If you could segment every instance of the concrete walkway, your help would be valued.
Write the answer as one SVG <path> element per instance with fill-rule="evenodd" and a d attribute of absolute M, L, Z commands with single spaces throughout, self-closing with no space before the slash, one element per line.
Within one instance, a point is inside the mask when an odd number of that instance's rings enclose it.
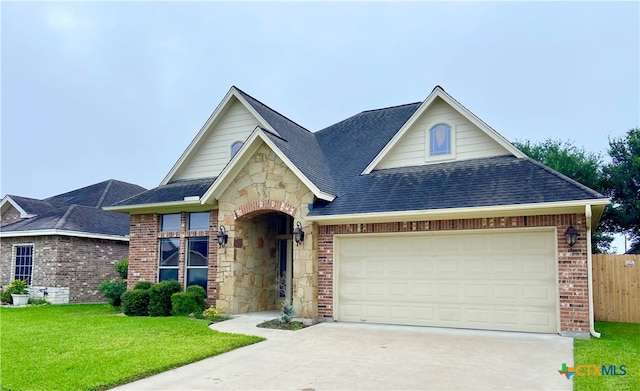
<path fill-rule="evenodd" d="M 239 349 L 116 388 L 118 390 L 394 390 L 488 390 L 505 389 L 528 390 L 572 390 L 573 381 L 557 373 L 563 362 L 573 366 L 573 339 L 552 335 L 448 329 L 421 327 L 375 325 L 344 323 L 323 323 L 294 332 L 259 328 L 254 326 L 264 320 L 276 318 L 278 313 L 260 313 L 246 315 L 213 325 L 213 330 L 263 336 L 266 341 Z"/>

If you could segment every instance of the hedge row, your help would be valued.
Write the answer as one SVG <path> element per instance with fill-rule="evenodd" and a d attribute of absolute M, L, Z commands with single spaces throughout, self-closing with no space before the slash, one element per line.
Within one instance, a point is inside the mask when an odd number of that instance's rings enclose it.
<path fill-rule="evenodd" d="M 131 291 L 124 292 L 121 297 L 123 312 L 129 316 L 184 316 L 192 314 L 200 316 L 205 308 L 206 291 L 200 286 L 196 285 L 188 286 L 185 292 L 182 291 L 182 287 L 180 283 L 174 280 L 170 280 L 154 284 L 144 281 L 138 282 Z"/>

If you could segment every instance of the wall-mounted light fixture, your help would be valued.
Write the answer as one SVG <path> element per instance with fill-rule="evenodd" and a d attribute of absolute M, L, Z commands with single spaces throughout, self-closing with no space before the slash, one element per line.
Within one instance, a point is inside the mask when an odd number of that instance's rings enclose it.
<path fill-rule="evenodd" d="M 566 241 L 570 248 L 571 248 L 576 244 L 579 234 L 577 230 L 573 227 L 571 223 L 570 224 L 565 233 Z"/>
<path fill-rule="evenodd" d="M 300 245 L 304 240 L 304 231 L 302 230 L 301 223 L 297 221 L 297 226 L 293 232 L 293 236 L 294 240 L 296 243 L 296 245 Z"/>
<path fill-rule="evenodd" d="M 224 226 L 225 225 L 220 225 L 220 228 L 216 236 L 219 247 L 224 247 L 227 243 L 228 239 L 228 235 Z"/>

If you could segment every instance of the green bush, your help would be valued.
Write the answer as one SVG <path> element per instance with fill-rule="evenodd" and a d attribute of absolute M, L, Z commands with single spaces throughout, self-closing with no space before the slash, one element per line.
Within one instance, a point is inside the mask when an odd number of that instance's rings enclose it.
<path fill-rule="evenodd" d="M 126 290 L 126 282 L 119 282 L 106 280 L 97 288 L 103 295 L 109 299 L 109 303 L 118 308 L 121 304 L 121 296 Z"/>
<path fill-rule="evenodd" d="M 182 288 L 179 282 L 175 280 L 169 280 L 167 281 L 163 281 L 152 286 L 150 290 L 149 315 L 152 316 L 171 316 L 172 310 L 171 295 L 180 292 Z"/>
<path fill-rule="evenodd" d="M 290 323 L 294 316 L 295 315 L 295 311 L 293 306 L 291 302 L 289 301 L 283 301 L 280 316 L 281 321 L 284 323 Z"/>
<path fill-rule="evenodd" d="M 171 296 L 172 312 L 172 316 L 187 316 L 191 314 L 198 316 L 200 316 L 203 310 L 203 309 L 198 302 L 199 298 L 195 294 L 188 292 L 181 292 L 179 293 L 175 293 Z"/>
<path fill-rule="evenodd" d="M 220 309 L 212 305 L 203 312 L 202 315 L 204 318 L 212 321 L 216 321 L 221 318 L 221 313 Z"/>
<path fill-rule="evenodd" d="M 123 259 L 116 263 L 115 268 L 117 272 L 120 276 L 123 279 L 127 279 L 128 273 L 128 267 L 129 259 L 127 258 L 123 258 Z"/>
<path fill-rule="evenodd" d="M 200 312 L 204 311 L 205 307 L 206 293 L 205 289 L 198 285 L 191 285 L 186 288 L 186 292 L 192 294 L 196 300 L 196 301 L 199 306 L 199 312 Z"/>
<path fill-rule="evenodd" d="M 139 290 L 140 289 L 145 290 L 150 289 L 153 284 L 151 282 L 147 281 L 140 281 L 136 283 L 133 289 L 135 290 Z"/>
<path fill-rule="evenodd" d="M 0 300 L 6 303 L 13 304 L 13 300 L 11 294 L 28 294 L 27 286 L 25 281 L 17 279 L 12 282 L 4 289 L 0 295 Z"/>
<path fill-rule="evenodd" d="M 124 314 L 130 316 L 148 316 L 149 314 L 150 291 L 147 289 L 135 289 L 133 290 L 124 292 L 121 297 L 122 301 L 122 306 Z"/>

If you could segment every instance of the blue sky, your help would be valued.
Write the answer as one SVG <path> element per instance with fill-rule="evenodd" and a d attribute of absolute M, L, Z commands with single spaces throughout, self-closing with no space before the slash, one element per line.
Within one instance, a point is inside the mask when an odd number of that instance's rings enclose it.
<path fill-rule="evenodd" d="M 157 186 L 233 84 L 314 132 L 364 110 L 424 100 L 436 84 L 441 87 L 509 140 L 541 141 L 551 137 L 572 141 L 590 151 L 606 153 L 609 137 L 620 137 L 629 129 L 640 125 L 640 2 L 437 3 L 433 2 L 382 3 L 359 2 L 341 3 L 106 2 L 34 3 L 1 2 L 1 193 L 42 198 L 112 178 L 150 187 Z"/>

